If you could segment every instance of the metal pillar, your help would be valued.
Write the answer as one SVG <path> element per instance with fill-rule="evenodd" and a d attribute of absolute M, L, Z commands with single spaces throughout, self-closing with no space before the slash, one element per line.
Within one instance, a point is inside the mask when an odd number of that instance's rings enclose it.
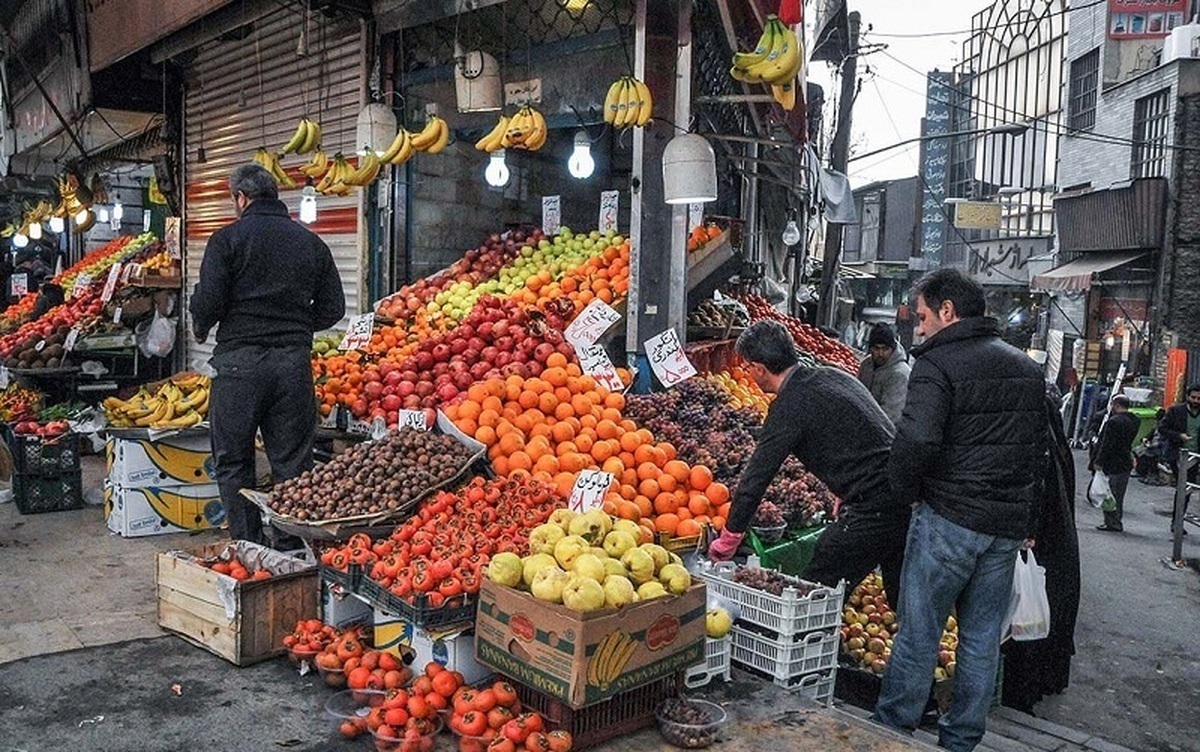
<path fill-rule="evenodd" d="M 689 207 L 685 205 L 674 205 L 672 209 L 668 301 L 668 326 L 675 328 L 681 342 L 686 342 L 687 291 L 686 287 L 687 247 Z M 691 120 L 692 70 L 692 22 L 693 0 L 681 0 L 678 18 L 678 49 L 676 55 L 674 121 L 679 127 L 686 128 Z"/>

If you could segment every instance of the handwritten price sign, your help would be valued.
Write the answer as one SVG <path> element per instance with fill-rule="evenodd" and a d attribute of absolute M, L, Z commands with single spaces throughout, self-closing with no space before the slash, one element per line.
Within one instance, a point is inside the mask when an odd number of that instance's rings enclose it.
<path fill-rule="evenodd" d="M 585 512 L 602 507 L 604 496 L 615 479 L 612 475 L 603 471 L 590 469 L 580 471 L 569 498 L 569 507 L 573 510 L 579 512 Z"/>
<path fill-rule="evenodd" d="M 110 270 L 101 295 L 101 301 L 105 303 L 109 301 L 112 297 L 121 274 L 122 268 L 122 263 L 114 263 Z"/>
<path fill-rule="evenodd" d="M 599 232 L 604 233 L 609 231 L 616 232 L 618 228 L 619 191 L 613 190 L 611 191 L 602 191 L 600 195 L 599 223 L 598 226 Z"/>
<path fill-rule="evenodd" d="M 674 329 L 667 330 L 645 342 L 646 353 L 653 371 L 663 385 L 669 387 L 681 382 L 698 373 L 684 353 L 682 346 Z"/>
<path fill-rule="evenodd" d="M 15 273 L 10 278 L 10 295 L 14 297 L 20 297 L 25 295 L 29 292 L 28 287 L 28 275 L 25 273 Z"/>
<path fill-rule="evenodd" d="M 79 274 L 76 278 L 70 292 L 70 297 L 73 299 L 78 297 L 85 291 L 92 281 L 92 275 L 88 274 Z"/>
<path fill-rule="evenodd" d="M 357 350 L 366 347 L 370 342 L 373 332 L 374 312 L 369 312 L 352 317 L 350 321 L 346 332 L 339 346 L 339 350 Z"/>
<path fill-rule="evenodd" d="M 583 373 L 593 377 L 598 384 L 611 392 L 621 392 L 625 387 L 617 373 L 604 347 L 599 345 L 590 345 L 584 346 L 576 345 L 575 348 Z"/>
<path fill-rule="evenodd" d="M 405 410 L 398 411 L 398 424 L 400 428 L 407 428 L 422 431 L 428 431 L 427 421 L 425 413 L 421 410 Z"/>
<path fill-rule="evenodd" d="M 616 322 L 620 319 L 620 314 L 610 306 L 598 299 L 594 299 L 571 323 L 564 332 L 564 338 L 577 347 L 591 345 L 601 336 Z"/>
<path fill-rule="evenodd" d="M 552 236 L 558 234 L 561 224 L 561 197 L 557 195 L 552 196 L 545 196 L 542 200 L 542 212 L 543 216 L 542 221 L 543 230 L 547 236 Z"/>

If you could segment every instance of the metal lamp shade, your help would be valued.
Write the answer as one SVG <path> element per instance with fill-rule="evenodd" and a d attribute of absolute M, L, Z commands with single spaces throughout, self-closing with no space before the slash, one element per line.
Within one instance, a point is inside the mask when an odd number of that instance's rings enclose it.
<path fill-rule="evenodd" d="M 688 133 L 677 136 L 666 145 L 662 157 L 665 203 L 672 204 L 704 203 L 715 201 L 717 197 L 717 187 L 715 155 L 709 142 L 697 134 Z"/>
<path fill-rule="evenodd" d="M 365 106 L 360 110 L 356 120 L 355 148 L 361 153 L 365 153 L 365 149 L 370 148 L 378 154 L 385 152 L 397 133 L 398 127 L 396 117 L 389 107 L 381 103 L 373 103 Z"/>

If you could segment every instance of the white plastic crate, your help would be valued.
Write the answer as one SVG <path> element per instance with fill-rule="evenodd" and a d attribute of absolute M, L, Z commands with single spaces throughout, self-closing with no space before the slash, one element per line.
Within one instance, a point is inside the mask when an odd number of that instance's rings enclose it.
<path fill-rule="evenodd" d="M 732 636 L 728 635 L 719 639 L 706 638 L 705 649 L 705 662 L 694 666 L 686 670 L 684 684 L 689 689 L 694 689 L 708 685 L 714 678 L 719 678 L 723 681 L 729 682 L 731 674 Z"/>
<path fill-rule="evenodd" d="M 827 706 L 831 704 L 835 687 L 837 666 L 825 672 L 812 674 L 803 677 L 789 689 L 818 703 Z"/>
<path fill-rule="evenodd" d="M 785 588 L 782 595 L 778 596 L 732 581 L 736 566 L 729 562 L 712 564 L 706 563 L 700 574 L 712 594 L 729 599 L 740 606 L 739 620 L 770 630 L 783 638 L 840 626 L 844 587 L 844 581 L 834 589 L 790 577 L 786 578 L 791 582 L 816 587 L 804 597 L 794 588 Z"/>
<path fill-rule="evenodd" d="M 835 630 L 812 632 L 795 642 L 787 638 L 780 640 L 768 638 L 746 629 L 735 626 L 732 631 L 733 643 L 733 659 L 742 664 L 769 674 L 773 677 L 787 682 L 799 677 L 836 667 L 839 645 L 839 633 Z"/>

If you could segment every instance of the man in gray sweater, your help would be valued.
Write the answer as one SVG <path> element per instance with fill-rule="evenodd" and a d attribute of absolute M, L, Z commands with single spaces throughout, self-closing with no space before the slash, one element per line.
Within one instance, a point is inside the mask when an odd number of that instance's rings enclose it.
<path fill-rule="evenodd" d="M 904 407 L 911 368 L 907 354 L 897 341 L 894 331 L 885 324 L 879 324 L 871 329 L 868 340 L 869 357 L 863 360 L 859 368 L 858 377 L 879 404 L 893 425 L 898 424 Z"/>

